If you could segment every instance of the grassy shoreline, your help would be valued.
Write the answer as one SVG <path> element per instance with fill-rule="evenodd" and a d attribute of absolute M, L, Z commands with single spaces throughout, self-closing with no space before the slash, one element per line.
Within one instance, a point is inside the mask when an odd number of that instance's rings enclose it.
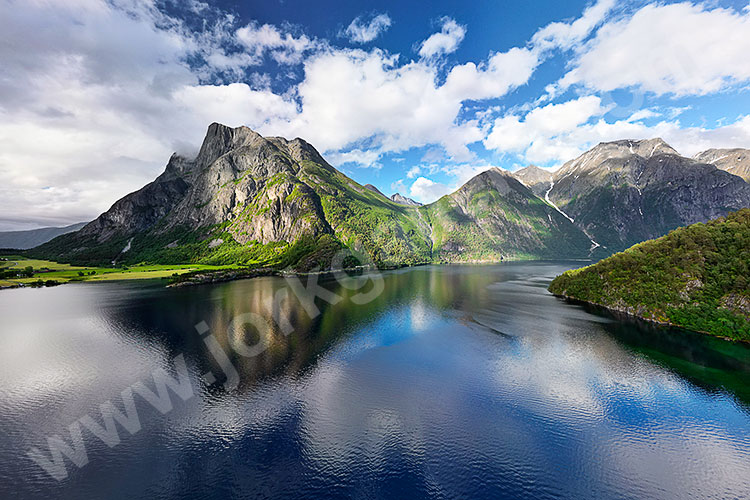
<path fill-rule="evenodd" d="M 5 260 L 0 260 L 0 272 L 12 272 L 23 273 L 28 267 L 32 269 L 31 275 L 0 278 L 0 288 L 15 288 L 31 286 L 50 286 L 73 282 L 92 282 L 175 278 L 183 274 L 201 271 L 206 272 L 245 269 L 241 266 L 227 265 L 178 264 L 174 265 L 141 265 L 114 267 L 92 266 L 77 266 L 38 259 L 33 259 L 17 255 L 1 257 Z"/>

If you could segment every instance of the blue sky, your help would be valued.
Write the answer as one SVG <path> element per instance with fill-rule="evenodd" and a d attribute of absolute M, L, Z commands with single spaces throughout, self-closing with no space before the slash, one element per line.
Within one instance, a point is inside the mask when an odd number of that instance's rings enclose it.
<path fill-rule="evenodd" d="M 424 202 L 431 202 L 492 165 L 512 170 L 531 163 L 553 169 L 601 141 L 661 136 L 687 157 L 711 147 L 750 147 L 750 5 L 747 1 L 671 2 L 560 1 L 464 2 L 305 2 L 301 1 L 223 2 L 132 0 L 70 0 L 63 2 L 0 0 L 0 176 L 0 231 L 91 220 L 121 196 L 146 184 L 162 171 L 171 153 L 194 154 L 209 123 L 217 121 L 233 126 L 247 125 L 263 134 L 306 138 L 333 164 L 361 183 L 371 182 L 387 194 L 397 191 Z"/>

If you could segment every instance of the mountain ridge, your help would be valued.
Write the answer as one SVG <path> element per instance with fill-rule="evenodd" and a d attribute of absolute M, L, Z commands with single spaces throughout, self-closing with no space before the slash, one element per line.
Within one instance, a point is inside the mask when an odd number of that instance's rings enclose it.
<path fill-rule="evenodd" d="M 636 232 L 617 239 L 605 238 L 600 246 L 601 226 L 582 216 L 578 194 L 601 196 L 612 189 L 612 168 L 626 181 L 627 192 L 642 188 L 631 184 L 634 165 L 644 172 L 664 168 L 647 164 L 660 158 L 682 165 L 689 161 L 694 178 L 688 188 L 718 177 L 728 189 L 716 196 L 728 196 L 731 206 L 712 205 L 697 217 L 726 213 L 736 204 L 750 204 L 750 190 L 742 190 L 731 178 L 749 186 L 734 175 L 680 156 L 661 139 L 602 143 L 553 174 L 533 166 L 514 173 L 494 167 L 475 176 L 457 190 L 428 205 L 405 204 L 395 195 L 390 199 L 372 185 L 361 185 L 332 167 L 312 145 L 299 138 L 264 137 L 246 127 L 231 128 L 214 122 L 209 127 L 198 154 L 192 159 L 173 154 L 163 173 L 145 187 L 118 200 L 111 208 L 78 232 L 65 235 L 34 249 L 35 254 L 56 260 L 87 263 L 116 261 L 121 262 L 198 263 L 314 267 L 326 267 L 337 249 L 346 247 L 382 267 L 434 262 L 482 262 L 508 259 L 585 258 L 611 251 L 640 235 Z M 673 217 L 658 224 L 653 231 L 666 233 L 684 220 Z M 614 197 L 609 212 L 623 211 L 630 197 Z M 686 177 L 674 174 L 666 178 L 681 190 Z M 657 189 L 666 203 L 674 200 Z"/>

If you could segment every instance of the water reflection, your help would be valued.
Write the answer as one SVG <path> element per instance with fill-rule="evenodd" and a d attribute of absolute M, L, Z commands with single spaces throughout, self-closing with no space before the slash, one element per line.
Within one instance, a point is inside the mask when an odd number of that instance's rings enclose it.
<path fill-rule="evenodd" d="M 0 495 L 24 498 L 63 497 L 153 498 L 300 497 L 320 498 L 443 497 L 484 498 L 740 497 L 750 491 L 750 350 L 745 346 L 620 320 L 549 296 L 545 285 L 570 264 L 533 263 L 492 266 L 423 267 L 385 273 L 383 293 L 364 305 L 351 301 L 356 292 L 331 279 L 322 284 L 344 299 L 334 305 L 318 299 L 319 315 L 310 315 L 293 294 L 288 295 L 279 312 L 292 328 L 288 334 L 271 315 L 268 305 L 286 285 L 283 279 L 267 278 L 172 290 L 153 284 L 118 283 L 0 292 L 0 313 L 4 319 L 0 340 L 0 426 Z M 100 404 L 159 367 L 172 368 L 174 355 L 186 355 L 197 397 L 176 404 L 166 416 L 142 406 L 143 430 L 110 449 L 87 434 L 90 463 L 58 484 L 24 456 L 30 446 L 42 446 L 49 434 L 65 435 L 67 425 L 85 413 L 96 415 Z M 194 326 L 203 321 L 240 373 L 240 387 L 230 392 L 204 380 L 204 373 L 223 373 Z M 240 327 L 234 319 L 251 311 L 264 317 L 261 329 Z M 243 356 L 242 350 L 260 343 L 268 347 L 256 356 Z"/>

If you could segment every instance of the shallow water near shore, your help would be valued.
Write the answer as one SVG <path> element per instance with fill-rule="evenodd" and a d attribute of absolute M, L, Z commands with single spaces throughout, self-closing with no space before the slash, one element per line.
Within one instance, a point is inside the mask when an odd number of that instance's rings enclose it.
<path fill-rule="evenodd" d="M 556 275 L 579 264 L 561 261 L 489 265 L 416 267 L 382 273 L 382 291 L 363 304 L 350 289 L 331 279 L 320 282 L 341 299 L 333 305 L 318 299 L 316 313 L 292 297 L 279 312 L 290 328 L 279 327 L 264 305 L 289 283 L 278 276 L 167 290 L 159 283 L 128 282 L 77 284 L 49 289 L 0 290 L 0 498 L 740 498 L 750 496 L 750 347 L 704 336 L 621 319 L 553 297 L 545 288 Z M 70 427 L 87 415 L 101 423 L 103 402 L 123 409 L 123 391 L 140 383 L 154 390 L 155 369 L 176 377 L 176 359 L 184 359 L 191 391 L 182 398 L 171 392 L 172 408 L 159 411 L 136 391 L 134 401 L 141 427 L 132 433 L 119 426 L 119 443 L 108 444 L 83 425 L 81 437 L 87 459 L 81 467 L 64 458 L 67 477 L 58 481 L 27 455 L 35 447 L 50 459 L 49 436 L 72 442 Z M 273 325 L 261 333 L 231 327 L 233 319 L 252 311 Z M 237 387 L 227 383 L 227 371 L 211 345 L 226 353 L 238 375 Z M 246 347 L 260 344 L 265 348 L 251 354 Z M 204 322 L 208 332 L 202 336 L 195 327 Z"/>

